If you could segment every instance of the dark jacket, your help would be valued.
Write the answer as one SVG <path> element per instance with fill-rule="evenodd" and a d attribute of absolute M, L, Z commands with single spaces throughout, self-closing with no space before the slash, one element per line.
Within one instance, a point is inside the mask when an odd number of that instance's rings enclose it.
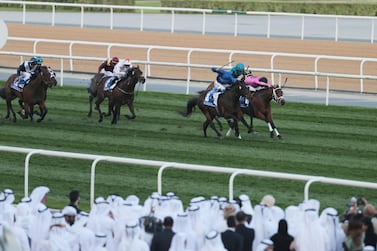
<path fill-rule="evenodd" d="M 243 239 L 243 251 L 252 251 L 253 243 L 255 237 L 255 233 L 254 229 L 246 227 L 244 224 L 238 224 L 235 231 L 241 235 L 242 235 Z"/>
<path fill-rule="evenodd" d="M 153 236 L 151 244 L 151 251 L 168 251 L 171 245 L 171 242 L 173 237 L 175 233 L 169 228 L 165 228 L 160 232 L 156 232 Z"/>
<path fill-rule="evenodd" d="M 228 230 L 225 231 L 221 233 L 221 237 L 224 247 L 229 251 L 243 251 L 243 238 L 240 234 L 228 229 Z"/>

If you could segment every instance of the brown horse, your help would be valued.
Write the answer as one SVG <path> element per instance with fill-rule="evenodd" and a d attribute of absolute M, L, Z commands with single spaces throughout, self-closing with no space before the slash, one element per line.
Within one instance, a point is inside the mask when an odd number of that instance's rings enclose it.
<path fill-rule="evenodd" d="M 0 96 L 6 100 L 7 106 L 7 114 L 4 118 L 9 118 L 11 112 L 13 116 L 13 122 L 16 122 L 16 114 L 14 112 L 11 101 L 18 97 L 20 101 L 19 104 L 23 103 L 24 114 L 20 115 L 25 119 L 30 118 L 31 122 L 33 119 L 33 105 L 39 105 L 40 111 L 40 117 L 36 122 L 41 122 L 44 118 L 48 111 L 45 102 L 47 98 L 47 91 L 48 87 L 52 87 L 57 85 L 56 75 L 54 71 L 49 67 L 45 66 L 38 66 L 37 71 L 36 69 L 37 74 L 31 78 L 28 84 L 24 86 L 22 92 L 16 90 L 11 87 L 12 83 L 18 78 L 17 74 L 12 74 L 6 82 L 5 87 L 0 90 Z"/>
<path fill-rule="evenodd" d="M 249 133 L 253 132 L 253 119 L 254 117 L 262 120 L 266 122 L 268 126 L 270 133 L 270 137 L 273 138 L 275 133 L 278 138 L 282 140 L 282 137 L 278 131 L 273 121 L 271 109 L 271 101 L 273 100 L 277 102 L 278 104 L 283 105 L 285 104 L 285 99 L 283 95 L 283 89 L 277 86 L 273 86 L 271 87 L 262 89 L 255 92 L 252 96 L 251 101 L 247 107 L 242 107 L 241 109 L 243 113 L 250 116 L 250 125 L 243 119 L 241 120 L 244 125 L 249 129 L 248 131 Z M 227 136 L 231 132 L 232 128 L 230 128 L 227 133 Z"/>
<path fill-rule="evenodd" d="M 112 113 L 113 117 L 111 124 L 116 124 L 119 118 L 120 114 L 120 109 L 122 105 L 127 104 L 128 107 L 132 115 L 125 115 L 128 119 L 132 119 L 136 118 L 133 102 L 134 102 L 135 93 L 134 91 L 137 83 L 145 84 L 145 78 L 142 72 L 138 66 L 131 68 L 128 72 L 127 77 L 120 80 L 117 85 L 111 93 L 109 102 L 109 106 Z"/>
<path fill-rule="evenodd" d="M 100 105 L 104 100 L 106 98 L 108 98 L 111 93 L 112 92 L 108 92 L 104 91 L 104 87 L 106 82 L 110 77 L 111 76 L 106 76 L 102 73 L 97 73 L 91 80 L 91 82 L 89 88 L 87 89 L 89 94 L 89 108 L 88 117 L 91 117 L 92 113 L 92 104 L 95 97 L 97 97 L 95 104 L 96 104 L 95 109 L 96 110 L 98 111 L 99 115 L 99 122 L 103 122 L 103 116 L 107 115 L 108 117 L 111 113 L 109 105 L 108 113 L 106 114 L 101 112 Z"/>
<path fill-rule="evenodd" d="M 193 97 L 187 102 L 186 111 L 180 112 L 183 116 L 187 116 L 192 113 L 193 109 L 196 105 L 200 108 L 206 119 L 203 125 L 204 138 L 207 137 L 207 129 L 209 125 L 216 133 L 219 138 L 223 137 L 222 136 L 215 126 L 213 121 L 217 116 L 225 118 L 230 126 L 235 129 L 235 136 L 241 139 L 240 133 L 239 132 L 238 123 L 241 119 L 243 115 L 240 107 L 239 100 L 241 96 L 248 98 L 250 98 L 251 94 L 249 90 L 243 81 L 237 81 L 237 83 L 232 86 L 226 91 L 218 97 L 217 107 L 208 106 L 204 104 L 204 100 L 209 90 L 208 89 L 200 93 L 199 97 Z"/>

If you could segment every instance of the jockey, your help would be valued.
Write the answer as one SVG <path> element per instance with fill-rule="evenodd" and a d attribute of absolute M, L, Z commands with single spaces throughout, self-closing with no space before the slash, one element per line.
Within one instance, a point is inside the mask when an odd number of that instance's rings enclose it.
<path fill-rule="evenodd" d="M 238 78 L 242 75 L 246 75 L 245 68 L 245 67 L 243 63 L 239 63 L 237 64 L 233 67 L 229 71 L 234 78 Z"/>
<path fill-rule="evenodd" d="M 113 89 L 120 78 L 125 77 L 127 76 L 128 72 L 132 67 L 132 64 L 130 59 L 128 58 L 125 59 L 120 61 L 114 66 L 113 72 L 113 76 L 107 81 L 106 82 L 105 87 L 105 91 L 108 91 Z"/>
<path fill-rule="evenodd" d="M 38 61 L 37 57 L 33 57 L 28 61 L 26 61 L 21 64 L 18 68 L 17 71 L 17 75 L 20 77 L 17 79 L 16 78 L 15 85 L 17 80 L 18 82 L 17 85 L 21 90 L 23 88 L 25 84 L 27 84 L 32 76 L 32 75 L 36 74 L 36 72 L 38 65 Z"/>
<path fill-rule="evenodd" d="M 263 87 L 270 87 L 274 86 L 270 83 L 268 83 L 268 81 L 266 77 L 261 77 L 253 76 L 250 71 L 247 76 L 245 78 L 245 83 L 249 88 L 249 89 L 251 92 L 255 92 L 258 88 Z"/>
<path fill-rule="evenodd" d="M 118 57 L 114 57 L 110 59 L 108 59 L 102 62 L 98 68 L 98 73 L 101 73 L 102 69 L 104 70 L 104 75 L 107 76 L 113 76 L 113 70 L 115 66 L 119 61 L 119 59 Z"/>
<path fill-rule="evenodd" d="M 226 89 L 226 88 L 236 83 L 237 79 L 233 77 L 231 73 L 225 70 L 216 68 L 217 67 L 212 67 L 211 69 L 212 71 L 217 73 L 218 74 L 215 81 L 214 80 L 214 85 L 213 87 L 208 93 L 205 99 L 205 103 L 211 103 L 211 99 L 212 101 L 214 93 L 219 92 L 223 93 Z"/>

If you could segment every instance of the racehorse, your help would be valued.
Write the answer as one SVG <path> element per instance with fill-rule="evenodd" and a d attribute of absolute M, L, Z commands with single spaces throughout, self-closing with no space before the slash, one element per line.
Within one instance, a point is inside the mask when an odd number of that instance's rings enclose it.
<path fill-rule="evenodd" d="M 39 66 L 36 70 L 36 75 L 31 78 L 28 84 L 25 85 L 22 91 L 17 91 L 11 87 L 12 83 L 18 78 L 17 74 L 12 74 L 6 82 L 5 87 L 0 90 L 0 96 L 6 100 L 7 106 L 7 114 L 4 118 L 9 118 L 11 112 L 13 116 L 13 122 L 16 122 L 16 115 L 14 111 L 11 103 L 15 98 L 19 97 L 19 103 L 22 104 L 23 103 L 24 114 L 21 114 L 22 118 L 25 119 L 30 118 L 31 122 L 33 119 L 33 106 L 38 104 L 40 109 L 40 117 L 36 122 L 41 122 L 44 118 L 48 111 L 45 102 L 47 98 L 47 91 L 48 87 L 52 87 L 57 85 L 56 75 L 54 71 L 49 67 L 45 66 Z"/>
<path fill-rule="evenodd" d="M 94 98 L 97 97 L 95 109 L 96 110 L 98 110 L 99 114 L 99 122 L 102 122 L 104 114 L 105 115 L 109 115 L 111 114 L 110 107 L 109 105 L 108 113 L 106 114 L 102 113 L 101 108 L 100 110 L 100 105 L 104 100 L 106 98 L 111 94 L 110 92 L 106 92 L 105 93 L 104 88 L 106 81 L 112 76 L 106 76 L 102 73 L 97 73 L 91 80 L 91 82 L 89 88 L 87 89 L 89 94 L 89 108 L 88 117 L 91 117 L 92 113 L 92 103 Z"/>
<path fill-rule="evenodd" d="M 145 78 L 142 71 L 140 70 L 139 66 L 133 66 L 128 72 L 126 78 L 121 79 L 111 93 L 109 103 L 109 108 L 113 115 L 113 118 L 111 124 L 116 124 L 119 118 L 120 114 L 120 109 L 122 105 L 127 104 L 128 107 L 132 115 L 124 115 L 129 119 L 135 119 L 136 117 L 133 104 L 135 95 L 134 90 L 137 83 L 145 84 Z"/>
<path fill-rule="evenodd" d="M 213 121 L 217 116 L 225 118 L 230 126 L 235 129 L 235 136 L 241 139 L 238 126 L 238 121 L 240 121 L 243 115 L 240 107 L 239 98 L 242 96 L 250 99 L 251 94 L 249 90 L 243 81 L 237 81 L 237 83 L 233 85 L 221 95 L 220 94 L 218 98 L 217 107 L 208 106 L 204 104 L 204 100 L 209 90 L 201 91 L 199 97 L 193 97 L 187 102 L 186 111 L 179 113 L 186 117 L 192 113 L 193 109 L 196 105 L 200 108 L 206 119 L 203 126 L 204 137 L 207 137 L 207 129 L 209 125 L 216 133 L 219 138 L 223 137 L 222 136 L 215 126 Z"/>
<path fill-rule="evenodd" d="M 241 121 L 248 129 L 249 133 L 253 132 L 253 119 L 254 117 L 262 120 L 266 122 L 268 126 L 270 133 L 270 137 L 273 138 L 275 133 L 278 138 L 282 140 L 282 137 L 278 131 L 273 121 L 271 109 L 271 101 L 273 100 L 277 102 L 278 104 L 283 105 L 285 104 L 285 99 L 283 95 L 283 89 L 277 86 L 272 86 L 272 87 L 260 89 L 253 94 L 250 102 L 247 107 L 242 107 L 241 109 L 243 113 L 250 116 L 250 126 L 243 118 Z M 227 133 L 227 136 L 233 130 L 230 128 Z"/>

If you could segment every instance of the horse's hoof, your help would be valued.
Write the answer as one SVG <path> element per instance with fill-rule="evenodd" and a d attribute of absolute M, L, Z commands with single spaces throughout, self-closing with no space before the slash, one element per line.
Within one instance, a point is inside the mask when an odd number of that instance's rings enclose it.
<path fill-rule="evenodd" d="M 135 116 L 125 115 L 126 118 L 132 120 L 130 119 L 135 119 L 137 117 Z"/>
<path fill-rule="evenodd" d="M 282 140 L 283 139 L 281 135 L 279 135 L 277 136 L 279 140 Z"/>
<path fill-rule="evenodd" d="M 41 119 L 39 119 L 38 118 L 37 123 L 39 123 L 43 120 Z"/>

